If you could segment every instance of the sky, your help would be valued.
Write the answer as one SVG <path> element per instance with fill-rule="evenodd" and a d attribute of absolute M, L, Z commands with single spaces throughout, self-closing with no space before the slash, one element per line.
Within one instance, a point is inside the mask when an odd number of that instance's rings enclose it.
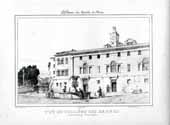
<path fill-rule="evenodd" d="M 104 44 L 109 43 L 109 35 L 112 31 L 112 27 L 115 26 L 120 36 L 120 42 L 124 42 L 126 39 L 130 38 L 135 39 L 138 43 L 142 43 L 149 42 L 149 18 L 118 18 L 120 17 L 114 18 L 60 18 L 52 18 L 25 18 L 19 19 L 18 24 L 18 67 L 19 69 L 24 66 L 33 65 L 37 65 L 41 72 L 47 72 L 47 67 L 50 57 L 54 55 L 57 52 L 64 51 L 74 49 L 78 50 L 96 48 L 103 48 Z"/>

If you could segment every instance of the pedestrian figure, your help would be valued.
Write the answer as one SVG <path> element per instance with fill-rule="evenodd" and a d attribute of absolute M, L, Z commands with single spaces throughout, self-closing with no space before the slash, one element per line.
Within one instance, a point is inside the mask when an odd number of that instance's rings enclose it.
<path fill-rule="evenodd" d="M 100 86 L 98 91 L 99 97 L 102 97 L 102 90 Z"/>
<path fill-rule="evenodd" d="M 66 90 L 66 86 L 65 85 L 63 91 L 65 94 Z"/>
<path fill-rule="evenodd" d="M 66 97 L 66 87 L 65 85 L 63 90 L 64 96 L 65 99 Z"/>
<path fill-rule="evenodd" d="M 50 93 L 50 98 L 53 98 L 54 96 L 54 92 L 51 88 Z"/>

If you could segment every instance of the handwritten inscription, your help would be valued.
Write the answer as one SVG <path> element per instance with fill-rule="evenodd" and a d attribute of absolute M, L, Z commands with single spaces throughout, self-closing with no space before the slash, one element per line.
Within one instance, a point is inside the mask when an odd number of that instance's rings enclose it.
<path fill-rule="evenodd" d="M 61 15 L 70 15 L 83 14 L 103 14 L 104 12 L 98 10 L 92 11 L 83 11 L 85 10 L 77 11 L 63 10 L 61 11 Z"/>
<path fill-rule="evenodd" d="M 88 110 L 84 109 L 80 109 L 76 110 L 45 110 L 44 113 L 48 115 L 61 115 L 76 116 L 92 116 L 103 115 L 112 114 L 119 113 L 119 110 L 115 109 L 106 109 L 108 110 L 102 109 L 97 109 L 99 110 L 91 109 Z"/>

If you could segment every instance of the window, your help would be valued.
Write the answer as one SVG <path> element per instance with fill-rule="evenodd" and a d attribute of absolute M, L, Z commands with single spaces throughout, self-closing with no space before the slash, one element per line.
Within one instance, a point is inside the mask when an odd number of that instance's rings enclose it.
<path fill-rule="evenodd" d="M 100 73 L 100 66 L 98 66 L 98 73 Z"/>
<path fill-rule="evenodd" d="M 86 74 L 88 69 L 86 68 L 88 68 L 87 63 L 84 63 L 83 66 L 83 74 Z"/>
<path fill-rule="evenodd" d="M 121 73 L 121 64 L 118 64 L 118 69 L 117 67 L 119 73 L 120 71 Z"/>
<path fill-rule="evenodd" d="M 141 63 L 138 63 L 138 71 L 140 71 Z"/>
<path fill-rule="evenodd" d="M 55 71 L 53 71 L 53 74 L 55 74 Z"/>
<path fill-rule="evenodd" d="M 131 81 L 131 79 L 127 79 L 127 83 L 128 85 Z"/>
<path fill-rule="evenodd" d="M 116 72 L 116 62 L 114 61 L 113 60 L 110 64 L 110 72 Z"/>
<path fill-rule="evenodd" d="M 66 69 L 65 72 L 65 76 L 68 76 L 68 69 Z"/>
<path fill-rule="evenodd" d="M 128 51 L 127 54 L 127 56 L 130 56 L 130 51 Z"/>
<path fill-rule="evenodd" d="M 58 83 L 56 83 L 56 86 L 58 86 Z"/>
<path fill-rule="evenodd" d="M 57 76 L 60 76 L 60 70 L 57 70 Z"/>
<path fill-rule="evenodd" d="M 66 58 L 65 61 L 66 64 L 68 64 L 68 58 Z"/>
<path fill-rule="evenodd" d="M 145 78 L 144 81 L 144 83 L 148 83 L 149 79 L 148 81 L 148 78 Z"/>
<path fill-rule="evenodd" d="M 60 59 L 58 57 L 57 62 L 58 66 L 60 63 Z"/>
<path fill-rule="evenodd" d="M 53 64 L 53 68 L 55 68 L 55 64 Z"/>
<path fill-rule="evenodd" d="M 109 69 L 109 65 L 106 65 L 106 73 L 108 73 Z"/>
<path fill-rule="evenodd" d="M 149 70 L 149 58 L 144 58 L 142 61 L 142 71 L 146 71 Z"/>
<path fill-rule="evenodd" d="M 82 56 L 78 57 L 81 59 L 79 60 L 82 60 Z"/>
<path fill-rule="evenodd" d="M 80 67 L 79 73 L 82 74 L 82 67 Z"/>
<path fill-rule="evenodd" d="M 117 56 L 120 57 L 121 55 L 120 51 L 119 53 L 118 51 Z"/>
<path fill-rule="evenodd" d="M 60 64 L 64 64 L 64 59 L 63 57 L 60 61 Z"/>
<path fill-rule="evenodd" d="M 60 87 L 62 87 L 62 83 L 60 83 Z"/>
<path fill-rule="evenodd" d="M 110 92 L 110 87 L 107 83 L 106 90 L 107 93 Z"/>
<path fill-rule="evenodd" d="M 90 65 L 89 70 L 89 75 L 91 73 L 92 67 Z"/>
<path fill-rule="evenodd" d="M 100 80 L 97 80 L 97 84 L 100 84 Z"/>
<path fill-rule="evenodd" d="M 127 71 L 130 72 L 131 70 L 131 65 L 129 64 L 127 64 Z"/>
<path fill-rule="evenodd" d="M 138 55 L 141 55 L 141 50 L 138 50 Z"/>
<path fill-rule="evenodd" d="M 92 59 L 92 55 L 89 55 L 89 59 Z"/>
<path fill-rule="evenodd" d="M 110 55 L 108 54 L 110 53 L 106 54 L 107 59 Z"/>
<path fill-rule="evenodd" d="M 68 69 L 64 70 L 57 70 L 57 76 L 68 76 L 69 72 L 68 73 Z"/>
<path fill-rule="evenodd" d="M 64 82 L 65 85 L 67 85 L 67 82 Z"/>
<path fill-rule="evenodd" d="M 97 55 L 97 58 L 100 59 L 100 55 Z"/>
<path fill-rule="evenodd" d="M 61 73 L 62 76 L 64 76 L 64 70 L 62 70 Z"/>

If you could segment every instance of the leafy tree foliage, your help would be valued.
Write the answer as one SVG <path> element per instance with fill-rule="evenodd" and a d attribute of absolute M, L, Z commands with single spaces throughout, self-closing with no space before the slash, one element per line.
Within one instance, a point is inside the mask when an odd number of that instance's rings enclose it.
<path fill-rule="evenodd" d="M 38 75 L 40 74 L 39 70 L 36 65 L 31 66 L 30 64 L 29 66 L 25 67 L 23 67 L 19 70 L 18 75 L 18 84 L 19 86 L 22 85 L 26 84 L 32 86 L 37 85 L 38 81 Z"/>

